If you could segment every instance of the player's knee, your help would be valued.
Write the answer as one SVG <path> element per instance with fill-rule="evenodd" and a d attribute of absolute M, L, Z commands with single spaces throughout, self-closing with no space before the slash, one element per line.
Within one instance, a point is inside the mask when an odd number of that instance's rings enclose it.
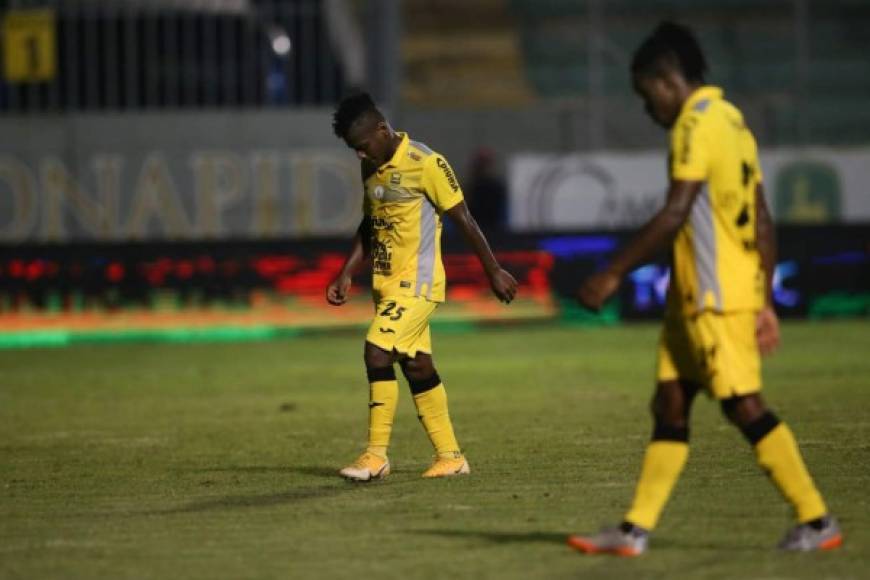
<path fill-rule="evenodd" d="M 781 423 L 778 417 L 766 408 L 760 400 L 754 401 L 739 401 L 744 397 L 735 397 L 722 402 L 723 411 L 730 421 L 736 425 L 750 444 L 754 445 L 763 439 Z"/>
<path fill-rule="evenodd" d="M 688 410 L 682 397 L 676 396 L 671 390 L 658 388 L 650 404 L 650 410 L 657 425 L 665 425 L 677 428 L 686 428 L 688 424 Z"/>
<path fill-rule="evenodd" d="M 414 357 L 405 357 L 400 360 L 400 365 L 405 376 L 410 379 L 420 379 L 432 375 L 435 371 L 431 356 L 424 353 L 419 353 Z"/>
<path fill-rule="evenodd" d="M 737 396 L 722 400 L 720 404 L 722 412 L 729 421 L 736 426 L 743 429 L 759 420 L 763 416 L 768 412 L 765 406 L 759 395 L 753 394 L 751 395 Z"/>
<path fill-rule="evenodd" d="M 412 394 L 417 395 L 437 387 L 441 382 L 440 378 L 433 365 L 430 356 L 418 356 L 414 358 L 406 358 L 399 362 L 403 373 L 407 380 Z"/>

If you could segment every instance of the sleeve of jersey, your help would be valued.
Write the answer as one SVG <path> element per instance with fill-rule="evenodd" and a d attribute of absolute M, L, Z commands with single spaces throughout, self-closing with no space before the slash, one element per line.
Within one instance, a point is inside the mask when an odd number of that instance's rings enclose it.
<path fill-rule="evenodd" d="M 702 181 L 707 179 L 709 175 L 709 143 L 700 117 L 691 115 L 677 123 L 671 133 L 671 175 L 672 180 L 691 181 Z"/>
<path fill-rule="evenodd" d="M 746 133 L 747 147 L 751 159 L 754 166 L 757 183 L 763 183 L 763 175 L 757 147 L 757 143 L 751 132 L 747 129 Z"/>
<path fill-rule="evenodd" d="M 454 172 L 442 155 L 435 154 L 428 157 L 424 163 L 422 184 L 428 196 L 439 211 L 447 211 L 464 200 L 463 193 Z"/>

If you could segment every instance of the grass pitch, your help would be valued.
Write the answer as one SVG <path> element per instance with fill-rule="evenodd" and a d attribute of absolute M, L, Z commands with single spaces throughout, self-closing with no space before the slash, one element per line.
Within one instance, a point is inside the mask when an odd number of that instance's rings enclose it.
<path fill-rule="evenodd" d="M 334 473 L 360 451 L 366 433 L 367 391 L 361 358 L 363 333 L 245 344 L 79 346 L 63 350 L 0 351 L 0 578 L 674 578 L 866 578 L 870 567 L 870 503 L 866 494 L 870 474 L 870 323 L 786 323 L 783 348 L 766 366 L 766 394 L 772 406 L 794 429 L 814 476 L 848 535 L 842 551 L 823 554 L 780 554 L 771 549 L 790 523 L 789 509 L 756 466 L 750 449 L 709 400 L 696 402 L 690 461 L 644 558 L 632 560 L 582 556 L 564 546 L 565 535 L 619 520 L 630 498 L 650 428 L 647 405 L 651 389 L 657 326 L 647 325 L 603 329 L 543 327 L 435 335 L 436 364 L 448 390 L 455 427 L 472 465 L 472 476 L 433 482 L 419 479 L 432 454 L 404 384 L 391 449 L 394 472 L 385 482 L 366 485 L 344 483 Z"/>

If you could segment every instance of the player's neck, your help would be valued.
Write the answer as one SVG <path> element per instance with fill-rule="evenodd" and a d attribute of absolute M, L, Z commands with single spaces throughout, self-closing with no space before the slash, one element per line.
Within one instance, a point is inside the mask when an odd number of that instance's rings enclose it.
<path fill-rule="evenodd" d="M 677 88 L 678 100 L 681 110 L 685 105 L 685 104 L 697 90 L 703 86 L 703 83 L 691 82 L 681 83 Z"/>
<path fill-rule="evenodd" d="M 387 158 L 388 160 L 392 159 L 395 153 L 402 141 L 403 137 L 397 133 L 393 132 L 392 134 L 390 146 L 387 152 Z"/>

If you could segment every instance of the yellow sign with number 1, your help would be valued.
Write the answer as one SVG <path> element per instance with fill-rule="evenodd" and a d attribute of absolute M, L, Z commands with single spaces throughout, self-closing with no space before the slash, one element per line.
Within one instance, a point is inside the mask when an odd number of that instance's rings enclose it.
<path fill-rule="evenodd" d="M 6 82 L 15 83 L 43 82 L 52 80 L 56 74 L 56 35 L 55 14 L 53 10 L 41 9 L 37 10 L 10 10 L 3 18 L 2 27 L 4 62 L 4 74 Z"/>

